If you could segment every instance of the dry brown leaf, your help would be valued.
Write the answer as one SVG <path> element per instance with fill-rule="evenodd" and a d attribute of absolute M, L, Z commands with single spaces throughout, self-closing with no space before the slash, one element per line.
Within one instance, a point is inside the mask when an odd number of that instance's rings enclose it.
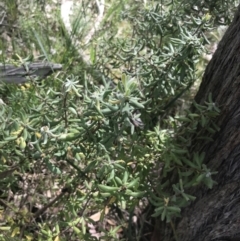
<path fill-rule="evenodd" d="M 100 212 L 98 212 L 90 216 L 89 218 L 96 222 L 98 222 L 100 219 L 102 212 L 101 210 Z M 109 209 L 107 206 L 105 209 L 105 214 L 108 214 L 109 210 Z"/>

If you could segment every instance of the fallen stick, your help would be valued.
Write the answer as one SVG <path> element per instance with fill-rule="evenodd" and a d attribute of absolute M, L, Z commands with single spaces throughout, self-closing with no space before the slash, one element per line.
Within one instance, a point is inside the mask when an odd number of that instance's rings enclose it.
<path fill-rule="evenodd" d="M 41 80 L 52 74 L 53 72 L 58 71 L 62 69 L 62 65 L 61 64 L 47 63 L 40 62 L 36 62 L 34 63 L 26 64 L 19 67 L 12 65 L 7 64 L 3 65 L 0 65 L 0 82 L 20 84 L 36 78 L 39 80 Z"/>

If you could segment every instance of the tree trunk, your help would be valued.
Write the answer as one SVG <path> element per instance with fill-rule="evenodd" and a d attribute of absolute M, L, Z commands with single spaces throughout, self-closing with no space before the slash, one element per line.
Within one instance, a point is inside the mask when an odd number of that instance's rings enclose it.
<path fill-rule="evenodd" d="M 216 119 L 216 124 L 220 127 L 220 131 L 213 137 L 214 141 L 202 147 L 202 151 L 206 152 L 205 164 L 213 170 L 218 171 L 218 174 L 213 178 L 219 183 L 210 190 L 204 187 L 200 187 L 192 192 L 197 198 L 189 207 L 183 210 L 181 220 L 175 225 L 178 241 L 207 241 L 216 240 L 240 241 L 240 5 L 231 25 L 226 32 L 210 62 L 207 67 L 198 93 L 195 99 L 197 103 L 203 103 L 207 98 L 209 93 L 212 93 L 213 100 L 221 110 L 221 115 Z M 154 240 L 159 240 L 168 241 L 173 240 L 171 228 L 167 226 L 163 226 L 162 236 Z"/>

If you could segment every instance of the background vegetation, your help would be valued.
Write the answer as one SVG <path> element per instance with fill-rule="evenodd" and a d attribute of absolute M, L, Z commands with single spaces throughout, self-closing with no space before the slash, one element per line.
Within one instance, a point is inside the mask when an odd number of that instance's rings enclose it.
<path fill-rule="evenodd" d="M 1 37 L 0 41 L 1 62 L 19 65 L 38 60 L 63 64 L 63 70 L 40 82 L 33 80 L 24 85 L 1 84 L 0 125 L 0 205 L 0 236 L 25 240 L 148 240 L 151 230 L 150 217 L 157 217 L 171 224 L 174 232 L 174 219 L 180 217 L 181 209 L 195 199 L 187 191 L 192 187 L 203 185 L 212 188 L 214 182 L 212 175 L 217 174 L 204 165 L 204 154 L 201 150 L 201 145 L 212 140 L 211 136 L 219 129 L 213 122 L 219 111 L 209 95 L 209 100 L 203 105 L 194 102 L 193 97 L 207 61 L 206 56 L 221 36 L 221 29 L 229 24 L 238 3 L 232 0 L 228 1 L 139 1 L 135 0 L 115 1 L 83 1 L 75 5 L 69 24 L 64 23 L 61 17 L 61 2 L 52 0 L 46 1 L 21 1 L 7 0 L 2 4 Z M 150 230 L 146 231 L 146 226 L 150 226 Z"/>

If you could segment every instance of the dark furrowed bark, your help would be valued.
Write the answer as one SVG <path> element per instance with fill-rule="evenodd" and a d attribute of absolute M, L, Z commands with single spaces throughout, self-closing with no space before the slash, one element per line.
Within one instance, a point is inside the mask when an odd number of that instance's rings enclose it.
<path fill-rule="evenodd" d="M 194 202 L 182 212 L 182 218 L 176 225 L 176 230 L 178 241 L 202 241 L 219 240 L 240 241 L 240 6 L 232 23 L 226 32 L 217 49 L 212 59 L 209 63 L 206 69 L 201 86 L 195 99 L 199 103 L 203 103 L 208 100 L 208 94 L 212 92 L 213 100 L 221 110 L 221 115 L 216 119 L 216 124 L 220 127 L 220 131 L 213 136 L 214 141 L 207 145 L 203 145 L 200 151 L 206 152 L 205 164 L 213 170 L 219 171 L 213 178 L 219 183 L 210 190 L 204 187 L 199 187 L 190 193 L 197 197 L 196 201 Z M 166 225 L 162 230 L 162 235 L 159 240 L 169 241 L 174 240 L 170 226 Z"/>

